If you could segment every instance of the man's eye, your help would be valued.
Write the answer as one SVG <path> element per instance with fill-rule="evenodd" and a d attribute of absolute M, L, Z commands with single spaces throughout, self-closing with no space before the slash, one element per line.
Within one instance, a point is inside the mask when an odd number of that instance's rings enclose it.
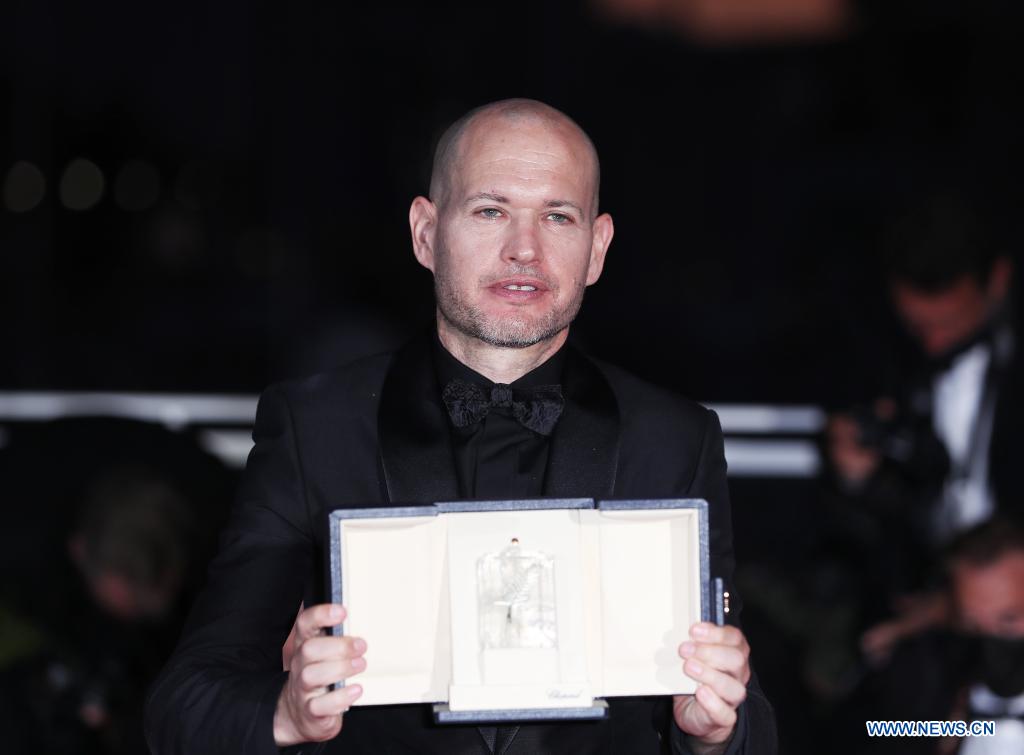
<path fill-rule="evenodd" d="M 561 224 L 566 224 L 572 222 L 572 218 L 569 216 L 562 213 L 550 213 L 547 217 L 556 223 Z"/>
<path fill-rule="evenodd" d="M 478 211 L 478 214 L 485 218 L 492 219 L 500 217 L 501 211 L 495 208 L 485 208 Z"/>

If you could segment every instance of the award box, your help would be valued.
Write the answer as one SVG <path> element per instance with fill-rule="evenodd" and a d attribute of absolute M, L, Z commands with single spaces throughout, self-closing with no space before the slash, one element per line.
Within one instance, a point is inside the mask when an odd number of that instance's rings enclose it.
<path fill-rule="evenodd" d="M 329 582 L 332 602 L 345 604 L 348 616 L 333 633 L 359 636 L 367 640 L 367 669 L 357 677 L 365 692 L 355 705 L 433 703 L 436 721 L 449 723 L 602 718 L 608 712 L 605 697 L 693 693 L 697 684 L 683 673 L 677 646 L 688 638 L 690 625 L 700 620 L 722 622 L 722 584 L 709 575 L 707 502 L 698 499 L 630 500 L 559 499 L 543 500 L 454 502 L 412 507 L 341 509 L 329 513 Z"/>

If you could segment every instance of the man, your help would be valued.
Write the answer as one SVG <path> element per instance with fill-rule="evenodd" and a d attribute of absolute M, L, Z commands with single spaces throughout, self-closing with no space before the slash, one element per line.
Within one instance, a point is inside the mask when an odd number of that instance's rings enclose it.
<path fill-rule="evenodd" d="M 217 461 L 198 450 L 190 438 L 142 423 L 104 418 L 67 418 L 12 428 L 10 443 L 0 452 L 0 479 L 4 479 L 4 499 L 10 514 L 2 531 L 0 601 L 0 708 L 0 738 L 4 752 L 135 754 L 146 749 L 142 722 L 144 694 L 173 651 L 200 578 L 213 552 L 205 552 L 207 516 L 235 483 Z"/>
<path fill-rule="evenodd" d="M 858 418 L 845 415 L 834 416 L 829 427 L 829 456 L 839 481 L 849 493 L 901 510 L 914 509 L 915 528 L 930 546 L 939 545 L 992 515 L 1000 499 L 1012 500 L 1019 488 L 1014 449 L 1022 449 L 1011 413 L 1020 414 L 1012 387 L 1018 376 L 1010 298 L 1013 267 L 1010 257 L 998 248 L 979 217 L 965 204 L 943 194 L 930 197 L 892 227 L 885 242 L 886 263 L 893 307 L 920 351 L 922 365 L 887 397 Z"/>
<path fill-rule="evenodd" d="M 1017 522 L 996 518 L 967 533 L 955 543 L 949 558 L 953 614 L 960 630 L 972 636 L 976 650 L 965 672 L 968 684 L 966 720 L 996 720 L 995 737 L 985 741 L 965 740 L 960 755 L 978 755 L 985 753 L 1020 752 L 1024 745 L 1024 651 L 1024 533 Z"/>
<path fill-rule="evenodd" d="M 697 753 L 774 751 L 774 726 L 770 707 L 751 678 L 746 641 L 738 628 L 698 624 L 679 651 L 685 671 L 701 683 L 696 695 L 665 699 L 613 699 L 607 722 L 509 727 L 445 727 L 430 724 L 425 706 L 351 707 L 362 692 L 357 681 L 369 638 L 327 637 L 321 631 L 343 621 L 345 608 L 319 603 L 324 513 L 336 507 L 420 503 L 458 498 L 571 497 L 704 497 L 710 501 L 712 572 L 732 580 L 733 558 L 721 431 L 714 414 L 587 358 L 564 343 L 587 286 L 598 280 L 613 233 L 611 216 L 597 212 L 599 173 L 596 151 L 586 134 L 565 115 L 537 101 L 507 100 L 474 110 L 448 129 L 437 148 L 429 198 L 416 197 L 409 218 L 416 259 L 435 275 L 437 330 L 392 355 L 369 358 L 333 374 L 267 390 L 260 403 L 249 464 L 232 522 L 176 656 L 151 692 L 147 727 L 154 752 L 275 752 L 277 747 L 330 739 L 339 752 L 660 752 L 667 746 Z M 278 655 L 294 621 L 294 644 L 284 673 Z M 481 416 L 465 410 L 475 394 L 486 409 Z M 348 684 L 331 692 L 327 685 L 341 678 Z"/>
<path fill-rule="evenodd" d="M 915 632 L 904 635 L 894 651 L 893 663 L 872 682 L 878 700 L 871 719 L 914 720 L 995 721 L 995 734 L 938 742 L 900 740 L 874 741 L 872 751 L 925 752 L 955 752 L 965 755 L 1016 753 L 1024 748 L 1024 608 L 1024 533 L 1018 521 L 998 516 L 959 535 L 944 552 L 943 571 L 949 582 L 942 592 L 941 608 L 921 618 Z"/>
<path fill-rule="evenodd" d="M 887 619 L 864 634 L 860 645 L 874 666 L 885 663 L 896 641 L 930 624 L 943 610 L 939 592 L 927 590 L 935 572 L 937 551 L 957 535 L 1000 511 L 1018 508 L 1023 492 L 1017 467 L 1024 449 L 1024 438 L 1019 431 L 1022 408 L 1017 390 L 1022 362 L 1016 354 L 1012 293 L 1013 265 L 1010 255 L 997 244 L 982 218 L 966 201 L 949 193 L 931 193 L 895 221 L 883 240 L 883 252 L 892 306 L 916 347 L 916 364 L 894 380 L 887 396 L 857 413 L 832 416 L 828 430 L 828 454 L 839 491 L 833 511 L 838 521 L 833 526 L 840 539 L 855 538 L 847 550 L 863 557 L 848 568 L 862 584 L 863 622 Z M 896 616 L 889 621 L 893 603 L 900 605 Z"/>

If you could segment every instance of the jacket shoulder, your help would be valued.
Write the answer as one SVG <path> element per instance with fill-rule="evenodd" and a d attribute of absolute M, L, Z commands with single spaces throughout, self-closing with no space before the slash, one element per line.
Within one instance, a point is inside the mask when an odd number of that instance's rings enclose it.
<path fill-rule="evenodd" d="M 290 379 L 272 384 L 265 389 L 262 400 L 274 395 L 283 397 L 293 412 L 302 413 L 310 411 L 317 412 L 329 411 L 358 412 L 369 406 L 376 407 L 385 376 L 394 356 L 394 352 L 386 352 L 363 357 L 336 369 L 300 378 Z"/>
<path fill-rule="evenodd" d="M 630 424 L 640 424 L 648 428 L 670 426 L 674 427 L 687 426 L 703 429 L 715 414 L 704 406 L 673 391 L 645 380 L 620 367 L 601 360 L 589 357 L 606 377 L 618 401 L 622 422 Z"/>
<path fill-rule="evenodd" d="M 618 405 L 619 417 L 619 467 L 616 485 L 616 496 L 641 498 L 692 497 L 708 499 L 714 511 L 714 519 L 720 520 L 722 502 L 727 502 L 722 434 L 716 414 L 698 403 L 640 378 L 619 367 L 595 359 L 595 364 L 608 381 Z"/>

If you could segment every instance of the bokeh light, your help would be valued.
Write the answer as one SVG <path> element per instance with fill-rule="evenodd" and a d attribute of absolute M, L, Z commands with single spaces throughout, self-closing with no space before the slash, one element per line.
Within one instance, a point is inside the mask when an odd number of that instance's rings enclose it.
<path fill-rule="evenodd" d="M 96 164 L 86 158 L 80 158 L 72 161 L 66 169 L 60 181 L 59 192 L 61 203 L 68 209 L 78 211 L 87 210 L 97 205 L 102 198 L 105 187 L 105 180 L 102 172 Z"/>
<path fill-rule="evenodd" d="M 3 184 L 3 198 L 4 206 L 13 213 L 26 213 L 36 208 L 45 196 L 46 186 L 45 176 L 38 167 L 28 161 L 19 161 L 14 163 L 8 171 Z"/>

